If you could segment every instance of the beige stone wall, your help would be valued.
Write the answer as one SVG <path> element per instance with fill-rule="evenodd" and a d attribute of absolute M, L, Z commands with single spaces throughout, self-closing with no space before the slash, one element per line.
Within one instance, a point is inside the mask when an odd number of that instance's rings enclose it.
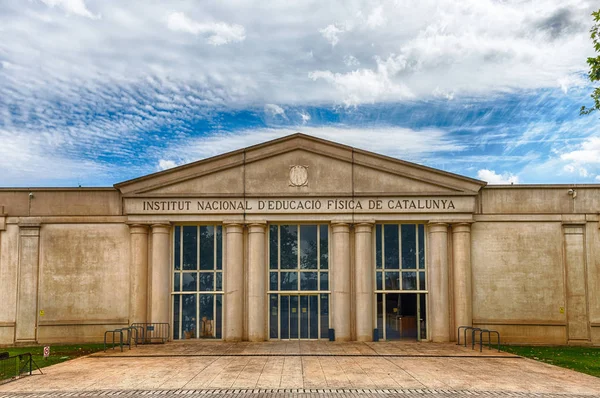
<path fill-rule="evenodd" d="M 44 315 L 38 318 L 39 327 L 38 338 L 39 342 L 52 341 L 101 341 L 104 331 L 111 325 L 128 324 L 129 288 L 129 228 L 123 224 L 91 224 L 54 224 L 42 225 L 40 233 L 40 257 L 39 310 L 44 310 Z"/>
<path fill-rule="evenodd" d="M 1 283 L 0 290 L 0 344 L 11 344 L 14 340 L 14 331 L 16 315 L 17 291 L 18 265 L 18 245 L 19 229 L 17 225 L 6 225 L 6 230 L 0 230 L 0 279 Z"/>
<path fill-rule="evenodd" d="M 562 223 L 542 222 L 528 223 L 506 222 L 477 222 L 472 226 L 473 322 L 477 325 L 514 325 L 519 327 L 505 328 L 505 340 L 510 341 L 526 341 L 532 339 L 528 334 L 529 328 L 547 325 L 560 326 L 566 325 L 565 314 L 559 310 L 566 306 L 563 264 Z M 547 337 L 542 334 L 537 336 L 541 341 Z"/>
<path fill-rule="evenodd" d="M 4 205 L 4 211 L 12 217 L 41 216 L 116 216 L 121 215 L 121 197 L 118 190 L 111 188 L 97 188 L 91 189 L 87 188 L 71 189 L 47 189 L 33 188 L 31 189 L 0 189 L 0 206 Z"/>

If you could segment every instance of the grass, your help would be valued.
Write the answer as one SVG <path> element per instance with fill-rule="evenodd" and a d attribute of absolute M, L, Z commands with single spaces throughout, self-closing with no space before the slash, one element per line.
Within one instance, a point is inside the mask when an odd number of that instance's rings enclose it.
<path fill-rule="evenodd" d="M 43 346 L 27 347 L 20 347 L 0 348 L 0 352 L 9 352 L 9 356 L 13 356 L 26 353 L 31 353 L 34 361 L 40 368 L 52 365 L 99 351 L 103 349 L 103 344 L 77 344 L 73 345 L 50 345 L 50 356 L 44 360 L 43 353 Z"/>
<path fill-rule="evenodd" d="M 553 365 L 571 369 L 579 372 L 588 374 L 593 376 L 600 377 L 600 347 L 557 346 L 502 346 L 502 350 L 511 353 L 536 360 Z"/>

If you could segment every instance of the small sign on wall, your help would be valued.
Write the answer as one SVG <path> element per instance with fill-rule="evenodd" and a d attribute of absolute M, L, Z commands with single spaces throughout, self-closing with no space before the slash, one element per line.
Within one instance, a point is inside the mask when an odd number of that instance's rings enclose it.
<path fill-rule="evenodd" d="M 559 307 L 559 312 L 562 314 L 564 314 L 565 310 L 564 307 Z"/>
<path fill-rule="evenodd" d="M 45 314 L 44 310 L 39 310 L 39 316 L 44 316 Z"/>

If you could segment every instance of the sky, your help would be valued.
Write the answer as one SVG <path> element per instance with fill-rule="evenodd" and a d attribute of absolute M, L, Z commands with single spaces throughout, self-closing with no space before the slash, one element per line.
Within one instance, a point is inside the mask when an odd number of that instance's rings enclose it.
<path fill-rule="evenodd" d="M 581 0 L 418 0 L 268 1 L 44 0 L 0 0 L 0 187 L 105 186 L 298 132 L 497 184 L 600 183 L 600 113 L 580 117 L 579 107 L 590 104 L 593 87 L 587 79 L 587 57 L 595 56 L 589 34 L 597 2 Z"/>

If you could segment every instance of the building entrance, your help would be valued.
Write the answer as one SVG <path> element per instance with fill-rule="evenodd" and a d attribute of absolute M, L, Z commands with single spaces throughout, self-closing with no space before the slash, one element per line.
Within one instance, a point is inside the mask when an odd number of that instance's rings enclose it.
<path fill-rule="evenodd" d="M 426 338 L 426 294 L 404 293 L 388 293 L 386 294 L 377 294 L 377 309 L 379 338 L 387 340 L 396 340 L 403 339 L 420 340 Z"/>

